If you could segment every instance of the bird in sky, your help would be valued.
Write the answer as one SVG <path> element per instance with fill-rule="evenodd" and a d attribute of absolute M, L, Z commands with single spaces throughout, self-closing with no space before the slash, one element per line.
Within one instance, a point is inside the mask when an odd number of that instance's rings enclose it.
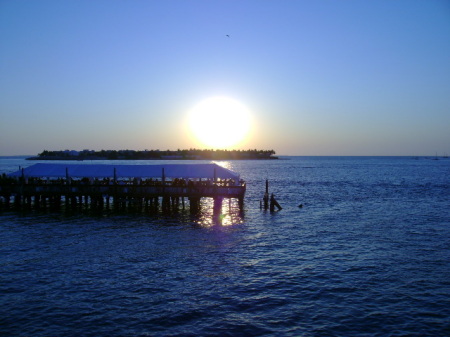
<path fill-rule="evenodd" d="M 230 37 L 228 34 L 225 36 L 229 38 Z"/>

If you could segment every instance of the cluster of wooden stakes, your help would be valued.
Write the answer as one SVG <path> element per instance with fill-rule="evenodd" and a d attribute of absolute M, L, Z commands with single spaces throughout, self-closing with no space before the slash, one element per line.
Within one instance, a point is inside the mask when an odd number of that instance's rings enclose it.
<path fill-rule="evenodd" d="M 270 212 L 274 212 L 276 207 L 278 211 L 283 209 L 280 205 L 276 200 L 273 193 L 271 195 L 269 199 L 269 183 L 267 178 L 266 180 L 265 189 L 265 193 L 263 198 L 260 202 L 260 209 L 264 209 L 266 211 L 270 208 Z M 269 202 L 270 199 L 270 204 Z"/>

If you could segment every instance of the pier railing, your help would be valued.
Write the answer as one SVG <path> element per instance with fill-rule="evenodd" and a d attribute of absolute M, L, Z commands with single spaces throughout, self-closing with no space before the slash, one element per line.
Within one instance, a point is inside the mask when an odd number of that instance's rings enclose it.
<path fill-rule="evenodd" d="M 117 184 L 109 185 L 85 185 L 79 184 L 75 185 L 55 184 L 35 184 L 9 184 L 0 186 L 0 195 L 12 195 L 16 194 L 27 195 L 56 195 L 77 196 L 81 195 L 102 196 L 115 196 L 119 197 L 123 196 L 134 197 L 155 197 L 159 196 L 184 197 L 206 197 L 239 198 L 243 198 L 246 188 L 245 183 L 237 186 L 218 186 L 214 185 L 208 186 L 199 185 L 187 186 L 163 186 L 162 184 L 158 186 L 134 185 L 121 185 Z"/>

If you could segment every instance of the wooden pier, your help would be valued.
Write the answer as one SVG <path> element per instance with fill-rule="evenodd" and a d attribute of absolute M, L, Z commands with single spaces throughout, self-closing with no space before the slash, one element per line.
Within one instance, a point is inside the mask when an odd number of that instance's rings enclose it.
<path fill-rule="evenodd" d="M 102 209 L 130 209 L 155 212 L 160 210 L 168 212 L 189 207 L 190 212 L 194 214 L 200 211 L 201 198 L 213 198 L 214 213 L 221 212 L 223 198 L 236 199 L 240 210 L 243 210 L 246 186 L 236 173 L 223 168 L 215 164 L 153 165 L 141 165 L 137 168 L 129 168 L 133 165 L 75 165 L 53 164 L 35 164 L 41 166 L 36 169 L 32 167 L 20 170 L 0 179 L 0 209 L 43 209 L 48 208 L 57 210 L 63 207 L 73 209 L 83 208 Z"/>

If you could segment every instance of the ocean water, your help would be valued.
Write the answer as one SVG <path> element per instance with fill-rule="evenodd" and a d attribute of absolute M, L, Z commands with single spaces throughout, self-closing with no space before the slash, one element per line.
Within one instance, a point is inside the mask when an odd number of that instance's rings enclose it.
<path fill-rule="evenodd" d="M 394 157 L 284 157 L 274 161 L 230 161 L 218 163 L 240 173 L 248 185 L 244 212 L 240 215 L 235 204 L 224 203 L 222 218 L 213 218 L 207 200 L 202 214 L 192 217 L 187 210 L 170 215 L 154 214 L 29 211 L 0 210 L 0 335 L 5 336 L 450 336 L 450 159 Z M 273 213 L 260 210 L 259 204 L 265 189 L 265 179 L 269 179 L 269 188 L 284 209 Z M 9 172 L 34 163 L 18 158 L 0 158 L 0 173 Z"/>

